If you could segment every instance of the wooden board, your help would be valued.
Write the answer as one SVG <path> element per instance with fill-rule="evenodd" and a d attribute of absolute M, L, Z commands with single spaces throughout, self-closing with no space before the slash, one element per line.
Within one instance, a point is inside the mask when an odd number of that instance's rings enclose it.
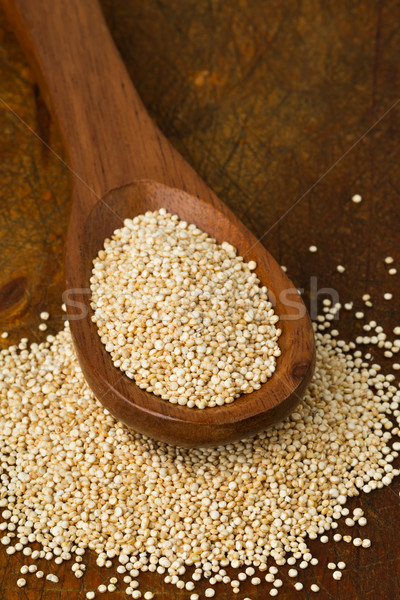
<path fill-rule="evenodd" d="M 395 1 L 335 3 L 314 0 L 304 3 L 250 0 L 216 1 L 103 0 L 103 8 L 116 41 L 143 100 L 164 133 L 214 190 L 265 244 L 287 269 L 294 282 L 308 292 L 311 276 L 316 277 L 318 288 L 334 287 L 343 303 L 357 297 L 357 307 L 362 309 L 361 295 L 371 293 L 374 305 L 367 313 L 390 332 L 400 321 L 398 276 L 389 277 L 382 258 L 391 254 L 400 266 L 398 235 L 400 223 L 399 106 L 391 108 L 398 98 L 399 6 Z M 50 311 L 49 331 L 56 332 L 61 326 L 62 263 L 70 195 L 69 171 L 20 121 L 16 114 L 62 157 L 63 148 L 19 47 L 3 20 L 1 26 L 0 97 L 11 107 L 0 111 L 1 141 L 0 266 L 0 330 L 10 330 L 9 343 L 25 335 L 32 341 L 45 337 L 37 329 L 41 309 Z M 400 537 L 397 526 L 400 518 L 399 481 L 389 488 L 352 501 L 349 507 L 362 506 L 370 522 L 361 535 L 371 537 L 372 548 L 364 551 L 345 544 L 310 544 L 321 563 L 301 574 L 301 580 L 308 584 L 318 580 L 322 589 L 318 597 L 339 600 L 385 600 L 399 597 Z M 23 557 L 10 557 L 0 551 L 0 598 L 9 599 L 83 600 L 86 591 L 111 577 L 111 571 L 100 570 L 89 555 L 86 577 L 78 581 L 70 572 L 70 565 L 51 566 L 61 577 L 58 585 L 30 578 L 30 585 L 20 591 L 15 584 Z M 164 600 L 188 597 L 155 577 L 146 575 L 142 580 Z M 346 339 L 353 339 L 362 328 L 345 313 L 337 326 Z M 334 582 L 325 566 L 330 560 L 348 563 L 342 581 Z M 248 596 L 255 600 L 267 597 L 269 585 L 243 587 L 238 599 Z M 279 599 L 315 597 L 310 591 L 296 592 L 287 576 Z M 219 588 L 217 598 L 231 599 L 230 588 Z M 361 193 L 364 202 L 356 206 L 349 200 L 354 193 Z M 392 301 L 382 300 L 386 290 L 395 294 Z M 335 270 L 339 262 L 347 268 L 342 275 Z M 310 243 L 318 246 L 317 254 L 308 253 Z M 349 529 L 340 523 L 339 532 Z"/>

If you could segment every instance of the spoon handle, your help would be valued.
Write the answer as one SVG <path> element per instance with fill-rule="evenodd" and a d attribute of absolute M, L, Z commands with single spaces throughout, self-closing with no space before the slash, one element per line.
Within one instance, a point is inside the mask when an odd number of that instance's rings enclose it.
<path fill-rule="evenodd" d="M 125 66 L 113 42 L 97 0 L 2 0 L 6 12 L 39 77 L 39 82 L 62 133 L 68 156 L 68 162 L 74 176 L 75 189 L 83 185 L 92 190 L 93 194 L 74 194 L 85 198 L 85 205 L 78 208 L 85 213 L 110 189 L 119 187 L 138 179 L 152 179 L 174 187 L 180 187 L 195 194 L 205 194 L 210 197 L 210 190 L 172 147 L 151 120 L 132 84 Z"/>

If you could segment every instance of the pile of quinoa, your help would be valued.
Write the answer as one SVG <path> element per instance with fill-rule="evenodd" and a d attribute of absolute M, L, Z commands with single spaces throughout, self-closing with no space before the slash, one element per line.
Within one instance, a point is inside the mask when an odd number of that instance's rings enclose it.
<path fill-rule="evenodd" d="M 84 575 L 83 557 L 88 548 L 96 552 L 98 566 L 107 566 L 116 561 L 126 595 L 141 598 L 137 577 L 141 571 L 157 572 L 167 582 L 187 590 L 189 599 L 197 600 L 196 583 L 204 577 L 208 579 L 206 597 L 214 596 L 214 584 L 223 581 L 236 593 L 247 578 L 256 586 L 264 579 L 272 597 L 277 595 L 282 584 L 277 568 L 287 562 L 296 591 L 304 586 L 297 578 L 298 570 L 317 562 L 309 550 L 308 540 L 319 537 L 323 543 L 342 515 L 348 524 L 367 524 L 362 509 L 356 509 L 351 517 L 345 505 L 347 498 L 389 485 L 399 472 L 392 464 L 397 457 L 400 444 L 391 440 L 398 434 L 400 390 L 394 385 L 394 375 L 381 375 L 379 366 L 365 359 L 354 343 L 343 342 L 329 328 L 340 305 L 331 307 L 327 301 L 315 328 L 317 357 L 315 375 L 300 406 L 286 420 L 250 439 L 212 449 L 180 449 L 133 432 L 112 417 L 94 397 L 84 379 L 73 348 L 67 321 L 63 331 L 41 343 L 28 345 L 27 339 L 0 352 L 0 502 L 3 520 L 1 541 L 10 555 L 21 550 L 30 562 L 44 557 L 60 563 L 70 559 L 76 578 Z M 87 593 L 87 598 L 116 589 L 116 580 Z M 330 563 L 333 579 L 341 579 L 344 563 Z M 371 540 L 344 536 L 356 546 L 369 547 Z M 237 576 L 228 576 L 227 566 L 236 568 Z M 41 550 L 30 551 L 32 543 L 39 542 Z M 22 576 L 17 582 L 21 587 L 27 582 Z M 343 537 L 333 532 L 335 542 Z M 152 598 L 149 590 L 143 597 Z"/>
<path fill-rule="evenodd" d="M 155 394 L 172 403 L 200 409 L 231 403 L 241 395 L 258 389 L 274 374 L 277 358 L 281 353 L 277 342 L 281 332 L 277 325 L 278 319 L 268 298 L 267 288 L 262 286 L 254 270 L 257 266 L 254 260 L 246 263 L 233 246 L 226 242 L 219 244 L 194 225 L 181 220 L 164 209 L 124 220 L 124 227 L 115 231 L 94 260 L 91 281 L 91 304 L 100 339 L 112 357 L 114 365 L 135 381 L 139 387 Z"/>

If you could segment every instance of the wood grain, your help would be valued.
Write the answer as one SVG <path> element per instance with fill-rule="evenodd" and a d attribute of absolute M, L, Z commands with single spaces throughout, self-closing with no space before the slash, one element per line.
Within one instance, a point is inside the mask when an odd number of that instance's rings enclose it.
<path fill-rule="evenodd" d="M 260 237 L 397 99 L 400 8 L 395 1 L 334 3 L 313 0 L 307 3 L 247 0 L 233 4 L 202 0 L 170 1 L 106 0 L 102 4 L 115 39 L 146 106 L 169 139 L 253 232 Z M 398 234 L 400 221 L 399 108 L 391 112 L 264 238 L 271 253 L 286 265 L 293 282 L 308 295 L 311 274 L 317 278 L 319 288 L 335 287 L 344 303 L 355 297 L 357 309 L 363 309 L 362 293 L 371 293 L 374 305 L 366 317 L 378 320 L 389 334 L 400 322 L 398 277 L 389 277 L 382 258 L 391 254 L 400 265 Z M 50 310 L 49 330 L 55 332 L 61 327 L 62 257 L 69 210 L 70 184 L 68 171 L 6 110 L 0 112 L 2 132 L 1 146 L 2 194 L 0 217 L 0 288 L 23 275 L 28 285 L 19 300 L 0 315 L 0 328 L 9 329 L 11 342 L 25 335 L 36 341 L 45 335 L 37 331 L 40 310 Z M 372 549 L 362 550 L 343 544 L 310 544 L 321 563 L 301 574 L 302 583 L 320 582 L 322 589 L 318 596 L 306 590 L 298 594 L 286 575 L 279 599 L 387 600 L 400 596 L 399 482 L 395 481 L 392 487 L 351 501 L 349 507 L 362 506 L 369 520 L 367 528 L 350 529 L 342 523 L 338 531 L 371 537 Z M 54 126 L 35 90 L 34 80 L 20 48 L 5 25 L 1 25 L 1 97 L 61 155 L 63 151 Z M 23 591 L 14 587 L 22 557 L 8 557 L 2 550 L 0 566 L 0 595 L 9 600 L 84 600 L 84 592 L 112 575 L 97 568 L 91 554 L 86 579 L 76 580 L 67 567 L 57 568 L 62 581 L 56 586 L 34 581 Z M 183 599 L 186 595 L 147 574 L 141 579 L 164 600 Z M 362 333 L 362 324 L 343 312 L 337 327 L 348 341 Z M 348 565 L 341 582 L 334 582 L 325 565 L 332 560 L 344 560 Z M 267 583 L 257 587 L 247 586 L 239 596 L 255 600 L 269 597 Z M 363 202 L 356 206 L 349 199 L 354 192 L 363 194 Z M 220 588 L 218 598 L 231 600 L 230 589 Z M 382 297 L 384 290 L 394 293 L 394 301 L 386 302 Z M 318 254 L 308 253 L 310 243 L 318 244 Z M 338 262 L 347 266 L 344 275 L 336 272 Z M 387 366 L 372 347 L 374 358 Z"/>
<path fill-rule="evenodd" d="M 315 356 L 312 326 L 304 304 L 296 289 L 267 250 L 219 199 L 167 140 L 149 117 L 137 94 L 109 33 L 96 0 L 41 0 L 39 8 L 29 0 L 2 0 L 6 13 L 37 72 L 49 104 L 63 136 L 73 181 L 73 201 L 66 246 L 66 286 L 68 298 L 64 297 L 76 351 L 86 379 L 97 397 L 113 415 L 137 431 L 162 441 L 185 447 L 213 446 L 230 442 L 252 435 L 288 415 L 299 403 L 313 372 Z M 268 288 L 282 331 L 280 346 L 282 353 L 273 376 L 258 390 L 243 396 L 233 404 L 202 410 L 172 404 L 143 390 L 113 365 L 111 357 L 105 350 L 92 320 L 93 312 L 90 306 L 90 280 L 93 262 L 104 242 L 126 219 L 158 208 L 166 208 L 190 223 L 194 223 L 220 243 L 228 239 L 247 260 L 256 260 L 259 279 Z"/>

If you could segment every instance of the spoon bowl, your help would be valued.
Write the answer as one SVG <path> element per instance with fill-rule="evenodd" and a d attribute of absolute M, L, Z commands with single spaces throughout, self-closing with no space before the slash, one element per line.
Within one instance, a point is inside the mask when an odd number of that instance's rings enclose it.
<path fill-rule="evenodd" d="M 75 346 L 84 375 L 95 395 L 116 417 L 137 431 L 162 441 L 188 447 L 225 444 L 251 435 L 288 415 L 299 403 L 313 371 L 314 356 L 313 333 L 307 312 L 298 292 L 274 259 L 234 215 L 221 203 L 217 207 L 181 190 L 151 181 L 138 181 L 112 191 L 96 204 L 84 223 L 69 230 L 66 267 L 68 288 L 74 301 L 68 304 L 70 324 Z M 163 208 L 205 230 L 220 243 L 227 238 L 248 261 L 255 260 L 257 264 L 256 274 L 267 288 L 282 330 L 279 343 L 283 354 L 277 359 L 276 372 L 259 390 L 243 395 L 230 404 L 201 410 L 172 404 L 151 393 L 144 391 L 113 365 L 111 357 L 100 341 L 96 325 L 91 319 L 93 312 L 89 304 L 92 261 L 114 230 L 122 226 L 123 219 Z M 75 256 L 77 248 L 84 260 Z"/>
<path fill-rule="evenodd" d="M 298 292 L 274 259 L 171 145 L 150 118 L 132 84 L 123 62 L 116 49 L 96 0 L 1 0 L 7 14 L 37 73 L 43 94 L 61 130 L 73 180 L 73 202 L 68 233 L 65 264 L 67 289 L 64 295 L 76 352 L 86 380 L 96 396 L 113 415 L 137 431 L 165 442 L 187 447 L 220 445 L 252 435 L 289 414 L 300 401 L 313 372 L 314 360 L 314 340 L 311 322 Z M 124 219 L 163 207 L 202 229 L 219 242 L 229 241 L 247 261 L 254 260 L 257 264 L 256 275 L 268 289 L 282 332 L 279 342 L 282 353 L 277 362 L 275 373 L 259 390 L 243 395 L 230 404 L 201 410 L 172 404 L 139 388 L 135 383 L 114 366 L 98 335 L 90 305 L 90 280 L 93 260 L 115 229 L 120 228 Z"/>

